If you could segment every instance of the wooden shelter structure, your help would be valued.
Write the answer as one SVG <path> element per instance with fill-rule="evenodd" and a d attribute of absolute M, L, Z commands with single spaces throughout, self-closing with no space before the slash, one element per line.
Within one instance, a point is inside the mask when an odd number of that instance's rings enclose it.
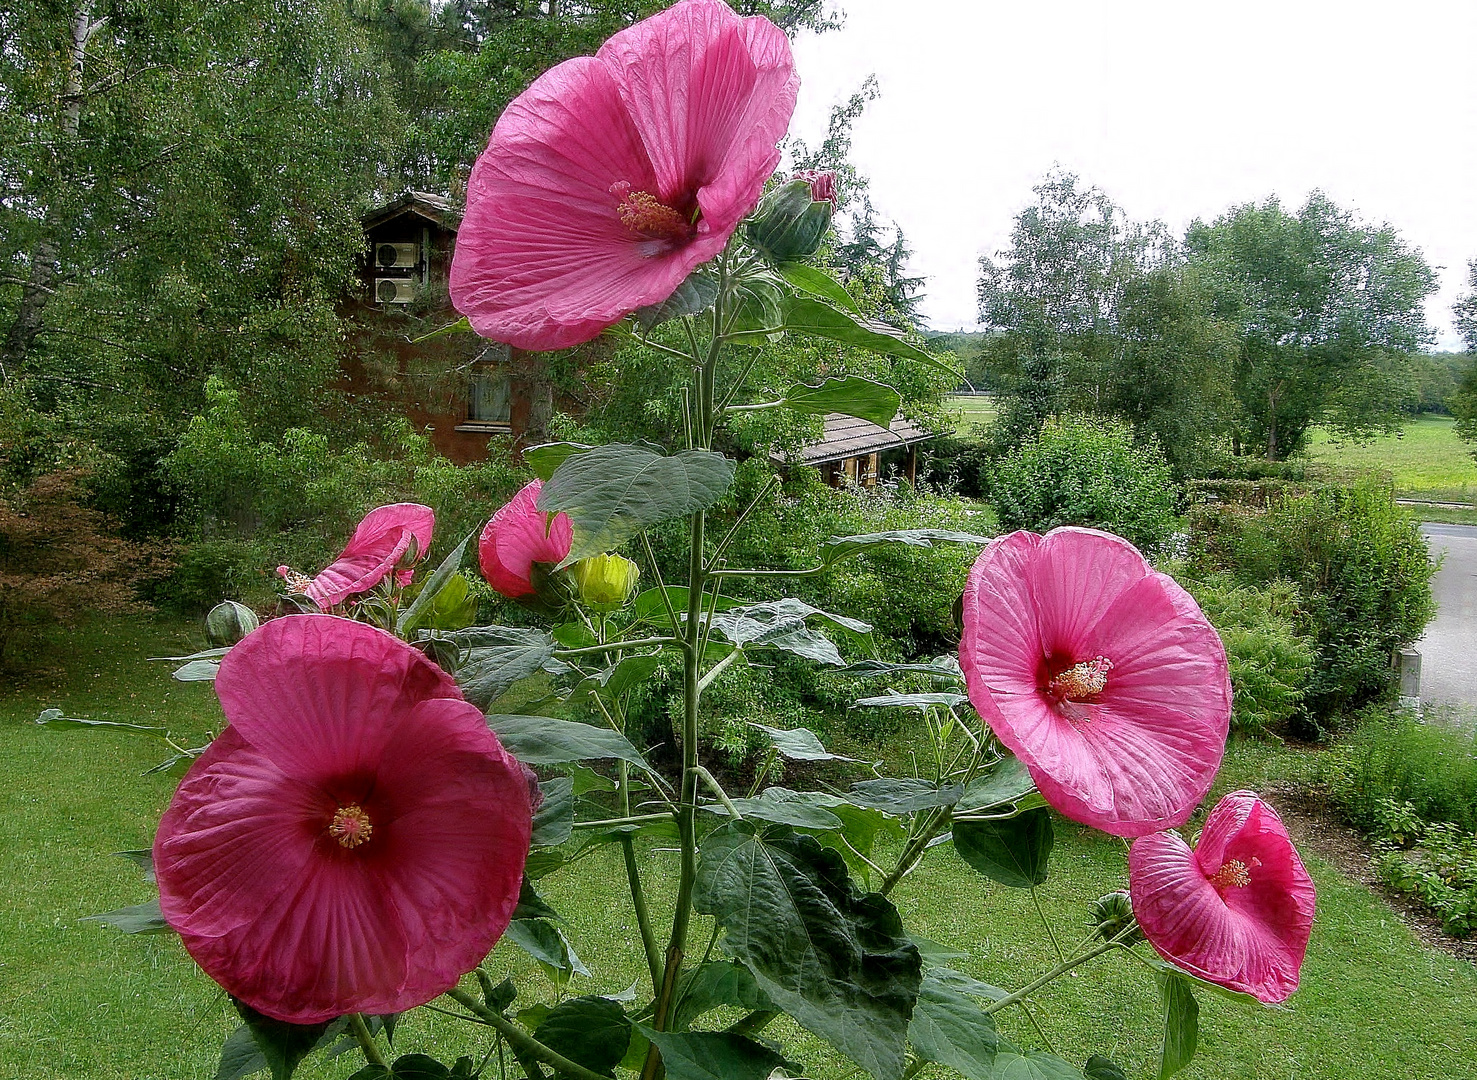
<path fill-rule="evenodd" d="M 822 438 L 789 453 L 776 453 L 772 459 L 785 466 L 806 466 L 818 468 L 830 486 L 842 486 L 849 483 L 869 488 L 877 484 L 886 464 L 896 464 L 900 473 L 911 483 L 917 482 L 917 447 L 938 436 L 899 416 L 894 418 L 888 430 L 866 420 L 838 413 L 827 413 L 824 418 Z"/>

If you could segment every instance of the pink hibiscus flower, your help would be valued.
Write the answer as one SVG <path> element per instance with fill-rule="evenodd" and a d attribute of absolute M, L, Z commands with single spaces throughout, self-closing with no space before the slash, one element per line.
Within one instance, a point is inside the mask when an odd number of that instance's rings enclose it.
<path fill-rule="evenodd" d="M 1151 946 L 1165 959 L 1196 976 L 1271 1003 L 1285 1001 L 1297 987 L 1314 915 L 1315 888 L 1275 811 L 1251 792 L 1239 791 L 1225 796 L 1211 811 L 1197 846 L 1193 851 L 1177 833 L 1167 832 L 1135 839 L 1130 852 L 1130 892 L 1134 914 Z"/>
<path fill-rule="evenodd" d="M 763 17 L 741 18 L 717 0 L 686 0 L 609 38 L 595 56 L 570 59 L 545 73 L 505 109 L 471 175 L 449 283 L 453 301 L 479 334 L 526 349 L 550 350 L 588 341 L 635 309 L 665 300 L 694 268 L 718 255 L 743 217 L 754 207 L 781 154 L 776 145 L 787 130 L 799 87 L 785 34 Z"/>
<path fill-rule="evenodd" d="M 534 563 L 559 564 L 568 554 L 572 544 L 572 525 L 568 516 L 561 512 L 550 517 L 535 507 L 542 485 L 540 480 L 534 480 L 520 490 L 509 503 L 498 510 L 484 528 L 479 541 L 479 562 L 485 579 L 499 592 L 511 599 L 533 594 L 532 572 Z"/>
<path fill-rule="evenodd" d="M 434 999 L 480 962 L 505 930 L 516 907 L 531 830 L 530 791 L 521 765 L 502 749 L 479 710 L 465 701 L 449 676 L 406 643 L 368 625 L 321 615 L 297 615 L 270 621 L 223 657 L 215 686 L 229 725 L 188 770 L 161 822 L 153 848 L 162 911 L 198 964 L 226 990 L 267 1016 L 294 1023 L 316 1023 L 351 1012 L 396 1013 Z"/>
<path fill-rule="evenodd" d="M 1228 667 L 1222 642 L 1191 597 L 1167 575 L 1153 571 L 1134 547 L 1119 537 L 1089 529 L 1061 528 L 1044 536 L 1020 531 L 993 541 L 974 563 L 963 598 L 964 634 L 959 654 L 972 704 L 998 737 L 1026 765 L 1046 801 L 1068 817 L 1116 835 L 1134 837 L 1183 824 L 1209 789 L 1224 752 L 1231 707 Z"/>
<path fill-rule="evenodd" d="M 362 519 L 345 549 L 335 561 L 311 579 L 284 566 L 277 567 L 277 574 L 286 580 L 291 591 L 305 593 L 326 611 L 353 595 L 371 590 L 394 570 L 414 543 L 416 560 L 423 558 L 431 545 L 434 529 L 434 513 L 429 507 L 412 503 L 398 503 L 375 508 Z M 412 581 L 414 570 L 408 566 L 397 570 L 396 581 L 403 586 Z"/>

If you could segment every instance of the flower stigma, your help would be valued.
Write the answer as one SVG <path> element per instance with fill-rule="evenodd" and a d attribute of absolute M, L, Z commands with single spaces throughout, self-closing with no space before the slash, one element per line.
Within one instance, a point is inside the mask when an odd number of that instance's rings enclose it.
<path fill-rule="evenodd" d="M 373 831 L 373 826 L 366 812 L 357 804 L 349 804 L 342 807 L 335 813 L 328 830 L 338 843 L 348 849 L 356 848 L 370 839 Z"/>
<path fill-rule="evenodd" d="M 1050 681 L 1047 688 L 1049 694 L 1062 701 L 1078 701 L 1101 693 L 1106 688 L 1108 672 L 1113 668 L 1112 661 L 1102 655 L 1091 660 L 1080 662 L 1054 676 Z"/>
<path fill-rule="evenodd" d="M 1250 866 L 1239 859 L 1232 859 L 1223 864 L 1215 874 L 1209 876 L 1208 881 L 1218 889 L 1237 887 L 1243 888 L 1249 886 L 1251 882 L 1250 870 L 1259 867 L 1261 863 L 1260 859 L 1253 857 Z"/>
<path fill-rule="evenodd" d="M 694 226 L 681 212 L 661 202 L 647 191 L 633 191 L 627 181 L 617 181 L 608 189 L 619 201 L 616 210 L 621 223 L 632 232 L 644 237 L 669 241 L 675 244 L 685 243 L 693 237 Z"/>

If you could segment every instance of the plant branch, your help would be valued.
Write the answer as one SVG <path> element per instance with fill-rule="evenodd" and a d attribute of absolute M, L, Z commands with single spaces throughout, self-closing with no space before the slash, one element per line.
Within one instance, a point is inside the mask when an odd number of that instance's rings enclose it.
<path fill-rule="evenodd" d="M 660 953 L 650 921 L 631 834 L 625 833 L 621 838 L 624 860 L 636 918 L 648 964 L 654 995 L 660 990 L 663 967 Z"/>
<path fill-rule="evenodd" d="M 446 994 L 502 1034 L 516 1053 L 521 1052 L 554 1068 L 558 1073 L 576 1080 L 610 1080 L 606 1077 L 566 1057 L 540 1042 L 523 1028 L 458 988 L 454 988 Z"/>
<path fill-rule="evenodd" d="M 734 805 L 727 794 L 711 772 L 704 767 L 700 765 L 696 767 L 696 771 L 731 816 L 737 820 L 743 820 L 742 815 Z"/>
<path fill-rule="evenodd" d="M 674 635 L 681 635 L 681 627 L 669 594 L 662 578 L 655 554 L 647 534 L 644 530 L 640 535 L 660 593 Z"/>
<path fill-rule="evenodd" d="M 367 1063 L 389 1069 L 388 1064 L 369 1030 L 362 1013 L 351 1013 L 348 1018 L 350 1029 L 364 1054 Z"/>
<path fill-rule="evenodd" d="M 662 636 L 611 642 L 570 649 L 559 649 L 554 651 L 553 656 L 562 659 L 589 654 L 631 650 L 640 648 L 678 643 L 680 639 L 669 636 Z"/>
<path fill-rule="evenodd" d="M 1064 960 L 1024 987 L 1005 997 L 981 1008 L 986 1015 L 992 1014 L 1027 998 L 1038 989 L 1076 967 L 1103 954 L 1119 947 L 1119 943 L 1115 940 L 1100 945 L 1086 953 L 1069 960 Z"/>

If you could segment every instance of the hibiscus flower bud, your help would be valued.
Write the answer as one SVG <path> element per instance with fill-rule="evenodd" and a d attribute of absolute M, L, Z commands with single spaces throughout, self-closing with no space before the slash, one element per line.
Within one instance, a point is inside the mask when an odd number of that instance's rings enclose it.
<path fill-rule="evenodd" d="M 259 627 L 259 621 L 254 611 L 239 603 L 227 600 L 215 606 L 207 615 L 205 621 L 206 637 L 213 647 L 228 647 L 234 645 Z"/>
<path fill-rule="evenodd" d="M 580 560 L 571 568 L 582 602 L 593 610 L 603 612 L 615 611 L 625 604 L 635 589 L 640 574 L 639 567 L 630 560 L 616 554 L 603 554 Z"/>
<path fill-rule="evenodd" d="M 1133 929 L 1120 940 L 1122 944 L 1130 946 L 1144 939 L 1143 932 L 1136 927 L 1129 892 L 1121 890 L 1108 893 L 1088 904 L 1090 922 L 1097 928 L 1097 935 L 1104 941 L 1113 940 L 1126 930 Z"/>
<path fill-rule="evenodd" d="M 804 173 L 769 192 L 745 227 L 747 240 L 770 261 L 777 264 L 804 259 L 816 253 L 830 224 L 834 208 L 834 174 Z"/>

